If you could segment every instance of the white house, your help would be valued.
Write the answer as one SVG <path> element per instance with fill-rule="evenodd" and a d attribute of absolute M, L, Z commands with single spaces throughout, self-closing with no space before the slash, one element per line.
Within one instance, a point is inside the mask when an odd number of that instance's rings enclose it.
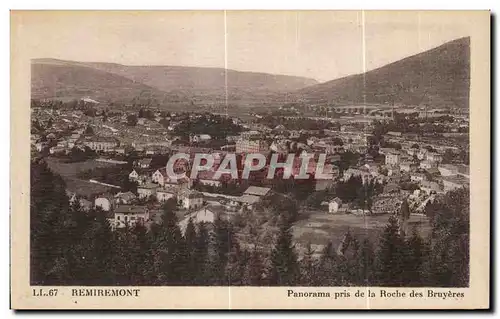
<path fill-rule="evenodd" d="M 137 197 L 136 195 L 129 191 L 124 193 L 121 192 L 115 195 L 115 202 L 118 204 L 131 204 Z"/>
<path fill-rule="evenodd" d="M 144 170 L 137 168 L 135 169 L 133 169 L 131 173 L 129 175 L 129 180 L 135 182 L 136 182 L 140 185 L 145 184 L 149 178 L 148 174 L 150 173 L 146 170 Z"/>
<path fill-rule="evenodd" d="M 144 198 L 148 198 L 153 195 L 156 195 L 156 190 L 158 189 L 158 185 L 157 185 L 150 183 L 145 183 L 147 184 L 140 185 L 137 189 L 138 194 L 139 198 L 143 199 Z"/>
<path fill-rule="evenodd" d="M 192 180 L 188 177 L 190 176 L 186 176 L 182 178 L 177 178 L 168 176 L 166 169 L 167 168 L 162 168 L 155 171 L 152 175 L 152 181 L 162 186 L 172 186 L 181 188 L 186 189 L 191 187 L 192 185 Z"/>
<path fill-rule="evenodd" d="M 401 155 L 397 152 L 391 152 L 387 154 L 386 153 L 385 160 L 385 164 L 388 165 L 395 165 L 399 164 L 400 156 Z"/>
<path fill-rule="evenodd" d="M 139 176 L 138 172 L 134 169 L 129 175 L 129 180 L 133 181 L 137 181 L 139 177 Z"/>
<path fill-rule="evenodd" d="M 113 205 L 113 197 L 110 195 L 100 195 L 102 196 L 98 196 L 94 201 L 94 205 L 96 208 L 99 207 L 104 211 L 109 211 L 112 209 Z"/>
<path fill-rule="evenodd" d="M 216 206 L 210 205 L 192 213 L 187 216 L 181 221 L 179 222 L 179 226 L 183 234 L 184 234 L 190 219 L 191 219 L 194 224 L 205 222 L 203 223 L 213 223 L 217 216 L 221 215 L 225 218 L 225 212 L 223 206 Z"/>
<path fill-rule="evenodd" d="M 178 201 L 180 205 L 184 208 L 188 210 L 192 209 L 196 209 L 202 207 L 203 203 L 203 195 L 199 192 L 190 190 L 186 190 L 180 194 L 178 198 Z"/>
<path fill-rule="evenodd" d="M 166 201 L 171 198 L 176 198 L 177 194 L 176 190 L 172 188 L 158 188 L 156 192 L 157 199 L 159 202 L 163 202 Z"/>
<path fill-rule="evenodd" d="M 114 223 L 113 228 L 123 228 L 127 226 L 132 227 L 137 223 L 146 223 L 149 219 L 149 212 L 148 208 L 144 206 L 128 205 L 118 205 L 114 211 Z"/>
<path fill-rule="evenodd" d="M 216 187 L 220 187 L 222 184 L 221 180 L 219 179 L 214 179 L 215 171 L 203 171 L 198 174 L 198 180 L 201 185 L 208 185 Z"/>
<path fill-rule="evenodd" d="M 337 198 L 334 199 L 330 201 L 328 205 L 329 209 L 329 213 L 336 213 L 338 212 L 340 207 L 341 207 L 342 203 L 341 199 L 337 197 Z"/>
<path fill-rule="evenodd" d="M 165 185 L 166 180 L 168 176 L 166 170 L 166 168 L 162 168 L 157 170 L 153 173 L 152 178 L 153 182 L 157 183 L 162 186 Z"/>

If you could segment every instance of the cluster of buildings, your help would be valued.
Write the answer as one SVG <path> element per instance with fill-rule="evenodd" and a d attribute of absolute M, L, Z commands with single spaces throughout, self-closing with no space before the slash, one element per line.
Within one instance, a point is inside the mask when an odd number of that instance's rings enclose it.
<path fill-rule="evenodd" d="M 77 194 L 70 194 L 71 201 L 78 201 L 83 208 L 98 207 L 104 211 L 114 230 L 139 223 L 148 224 L 161 222 L 162 205 L 168 201 L 174 201 L 179 215 L 181 229 L 185 229 L 189 220 L 210 222 L 218 215 L 231 216 L 245 209 L 252 209 L 263 199 L 271 194 L 276 181 L 267 179 L 267 174 L 271 168 L 268 162 L 262 169 L 251 176 L 251 183 L 240 195 L 236 196 L 219 191 L 226 182 L 231 182 L 231 178 L 225 175 L 216 178 L 215 172 L 224 157 L 230 151 L 222 147 L 196 148 L 191 145 L 209 141 L 213 138 L 208 134 L 191 134 L 185 146 L 173 142 L 181 140 L 173 132 L 181 120 L 171 113 L 167 119 L 155 111 L 153 119 L 140 118 L 135 125 L 129 125 L 128 112 L 121 112 L 105 117 L 88 116 L 82 111 L 33 108 L 32 115 L 44 129 L 33 130 L 30 143 L 37 152 L 48 150 L 48 154 L 66 153 L 75 147 L 91 149 L 104 156 L 113 157 L 127 154 L 134 149 L 141 156 L 127 173 L 130 181 L 137 183 L 137 192 L 101 193 L 91 198 L 83 198 Z M 227 144 L 234 145 L 234 151 L 243 165 L 245 154 L 261 153 L 267 156 L 271 153 L 305 155 L 314 155 L 306 169 L 307 175 L 314 176 L 319 154 L 326 154 L 325 170 L 333 173 L 330 180 L 313 180 L 310 185 L 313 191 L 331 189 L 339 179 L 345 181 L 354 176 L 360 176 L 363 182 L 374 181 L 383 185 L 384 191 L 374 201 L 372 210 L 379 212 L 391 211 L 415 189 L 408 190 L 405 184 L 410 184 L 423 195 L 416 196 L 417 206 L 433 195 L 469 185 L 469 168 L 465 163 L 443 164 L 443 155 L 447 150 L 458 151 L 461 147 L 444 139 L 423 139 L 413 135 L 390 131 L 385 137 L 386 142 L 400 144 L 400 148 L 378 148 L 378 156 L 384 160 L 374 159 L 368 144 L 371 128 L 370 124 L 363 124 L 363 129 L 359 129 L 359 123 L 344 121 L 338 130 L 287 130 L 282 124 L 272 128 L 258 123 L 244 123 L 237 119 L 233 119 L 245 129 L 238 135 L 226 136 Z M 152 168 L 152 158 L 159 154 L 171 155 L 177 152 L 188 153 L 191 159 L 177 161 L 174 167 L 176 173 L 186 172 L 187 176 L 177 178 L 168 174 L 165 168 Z M 217 155 L 213 168 L 200 174 L 193 180 L 189 176 L 195 153 L 208 153 Z M 328 212 L 334 214 L 358 211 L 336 196 L 326 203 Z M 338 166 L 345 152 L 358 153 L 362 160 L 342 170 Z M 293 163 L 292 177 L 296 177 L 300 173 L 301 161 L 298 156 Z M 200 191 L 197 185 L 208 186 L 212 191 Z M 188 115 L 196 118 L 200 115 Z"/>
<path fill-rule="evenodd" d="M 272 193 L 270 188 L 251 186 L 240 196 L 231 196 L 219 194 L 206 194 L 190 189 L 177 190 L 173 188 L 169 190 L 158 185 L 144 186 L 155 190 L 150 194 L 159 196 L 154 201 L 148 200 L 131 192 L 120 192 L 116 194 L 106 193 L 98 195 L 91 201 L 79 197 L 75 194 L 69 194 L 71 203 L 78 201 L 83 210 L 94 208 L 102 210 L 113 229 L 117 229 L 134 226 L 138 223 L 148 227 L 155 223 L 160 223 L 164 212 L 162 204 L 171 199 L 176 206 L 176 211 L 183 231 L 189 219 L 196 223 L 201 222 L 213 222 L 219 213 L 225 217 L 237 214 L 244 209 L 252 209 L 252 205 L 257 204 Z M 161 193 L 169 194 L 165 197 L 161 197 Z"/>
<path fill-rule="evenodd" d="M 463 187 L 468 187 L 469 183 L 469 166 L 465 164 L 443 164 L 443 154 L 433 148 L 430 150 L 424 145 L 419 145 L 415 143 L 408 147 L 403 147 L 401 150 L 389 149 L 380 150 L 385 154 L 385 165 L 388 170 L 388 177 L 404 175 L 409 176 L 411 182 L 416 183 L 422 191 L 440 193 Z"/>

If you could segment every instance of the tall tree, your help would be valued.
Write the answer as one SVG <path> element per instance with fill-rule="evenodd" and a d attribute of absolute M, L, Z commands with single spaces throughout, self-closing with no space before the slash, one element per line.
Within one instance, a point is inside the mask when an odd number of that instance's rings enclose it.
<path fill-rule="evenodd" d="M 220 285 L 225 283 L 225 270 L 228 262 L 229 256 L 235 244 L 234 232 L 230 223 L 218 214 L 215 219 L 213 225 L 213 233 L 212 238 L 214 254 L 211 257 L 211 264 L 210 268 L 211 278 L 212 285 Z"/>
<path fill-rule="evenodd" d="M 400 208 L 398 217 L 399 225 L 399 229 L 400 233 L 403 237 L 407 235 L 408 231 L 408 222 L 410 215 L 410 210 L 408 202 L 409 201 L 405 198 L 402 203 Z"/>
<path fill-rule="evenodd" d="M 257 249 L 253 249 L 250 254 L 249 259 L 244 271 L 242 282 L 243 285 L 250 286 L 259 286 L 264 284 L 263 278 L 264 270 L 264 266 L 262 260 L 261 253 Z"/>
<path fill-rule="evenodd" d="M 61 274 L 67 264 L 67 260 L 64 257 L 66 238 L 68 234 L 66 226 L 71 225 L 71 214 L 68 215 L 69 203 L 65 190 L 65 185 L 61 177 L 52 173 L 44 160 L 36 160 L 31 163 L 30 175 L 31 173 L 30 212 L 30 261 L 31 283 L 35 285 L 39 284 L 60 284 L 64 278 Z"/>
<path fill-rule="evenodd" d="M 468 189 L 463 188 L 449 192 L 444 196 L 438 199 L 433 203 L 426 206 L 426 213 L 431 220 L 432 226 L 432 231 L 430 237 L 430 255 L 424 266 L 428 275 L 428 280 L 427 285 L 431 286 L 460 287 L 467 287 L 469 284 L 469 264 L 470 256 L 469 245 L 470 195 Z"/>
<path fill-rule="evenodd" d="M 423 265 L 425 260 L 427 256 L 427 249 L 426 245 L 424 241 L 420 236 L 415 226 L 412 230 L 412 235 L 406 239 L 407 250 L 408 254 L 407 253 L 405 280 L 408 286 L 420 286 L 425 283 L 425 278 L 426 272 L 423 271 Z"/>
<path fill-rule="evenodd" d="M 339 270 L 343 268 L 341 258 L 337 255 L 336 251 L 336 247 L 330 241 L 325 247 L 319 260 L 318 265 L 317 278 L 317 282 L 319 286 L 340 286 L 344 280 L 342 278 L 346 278 L 345 274 L 339 273 Z"/>
<path fill-rule="evenodd" d="M 404 238 L 400 235 L 398 222 L 395 216 L 391 216 L 380 239 L 379 246 L 376 256 L 377 276 L 377 280 L 380 285 L 387 286 L 400 286 L 404 285 L 404 277 L 406 250 Z"/>
<path fill-rule="evenodd" d="M 186 257 L 186 267 L 184 272 L 185 284 L 192 285 L 194 284 L 197 277 L 197 268 L 196 251 L 196 247 L 197 235 L 195 226 L 191 218 L 190 218 L 186 227 L 184 237 Z"/>
<path fill-rule="evenodd" d="M 226 274 L 225 281 L 225 285 L 242 285 L 245 269 L 246 264 L 248 259 L 248 254 L 246 250 L 242 250 L 238 242 L 236 240 L 232 246 L 231 250 L 228 256 L 228 261 L 226 265 L 225 274 Z"/>
<path fill-rule="evenodd" d="M 297 284 L 299 273 L 299 268 L 296 253 L 292 241 L 292 235 L 290 229 L 291 224 L 285 220 L 282 219 L 280 227 L 280 231 L 276 243 L 273 248 L 271 254 L 271 267 L 269 275 L 271 285 L 285 286 Z"/>
<path fill-rule="evenodd" d="M 160 239 L 161 264 L 161 268 L 160 272 L 162 277 L 160 281 L 164 284 L 171 285 L 176 285 L 181 284 L 182 280 L 185 263 L 185 247 L 181 232 L 177 222 L 177 218 L 175 212 L 166 205 L 164 207 L 164 212 L 162 216 L 162 235 Z"/>
<path fill-rule="evenodd" d="M 308 243 L 306 252 L 305 252 L 303 257 L 300 262 L 300 274 L 301 272 L 300 280 L 300 284 L 304 286 L 315 286 L 317 281 L 318 262 L 314 256 L 315 251 L 312 248 L 311 243 Z"/>
<path fill-rule="evenodd" d="M 198 224 L 198 230 L 194 250 L 195 255 L 194 256 L 196 271 L 195 270 L 196 276 L 195 281 L 197 285 L 206 285 L 208 281 L 208 277 L 210 272 L 209 267 L 210 266 L 209 259 L 209 240 L 210 242 L 209 233 L 206 224 L 203 222 Z"/>
<path fill-rule="evenodd" d="M 357 263 L 355 267 L 356 271 L 356 276 L 354 280 L 355 284 L 364 286 L 368 286 L 372 284 L 374 280 L 374 268 L 375 256 L 372 245 L 369 239 L 365 238 L 362 242 L 358 249 L 357 257 Z"/>

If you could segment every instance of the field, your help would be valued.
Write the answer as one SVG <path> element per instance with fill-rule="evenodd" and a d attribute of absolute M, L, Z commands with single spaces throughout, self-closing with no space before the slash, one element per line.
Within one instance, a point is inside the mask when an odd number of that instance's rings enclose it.
<path fill-rule="evenodd" d="M 94 160 L 89 160 L 82 162 L 66 163 L 62 160 L 57 158 L 52 157 L 48 157 L 46 160 L 51 170 L 63 177 L 75 177 L 80 172 L 100 167 L 108 167 L 116 165 L 111 163 L 101 162 Z"/>
<path fill-rule="evenodd" d="M 50 169 L 57 174 L 61 175 L 66 184 L 66 189 L 69 191 L 86 198 L 90 198 L 94 195 L 104 193 L 112 190 L 112 188 L 87 181 L 77 178 L 77 174 L 80 172 L 100 167 L 108 167 L 116 165 L 116 164 L 101 162 L 94 160 L 89 160 L 82 162 L 66 163 L 59 159 L 51 157 L 48 157 L 46 160 Z"/>
<path fill-rule="evenodd" d="M 307 211 L 303 213 L 303 219 L 299 220 L 293 227 L 293 232 L 294 238 L 300 250 L 309 243 L 318 254 L 328 242 L 332 242 L 335 248 L 339 245 L 347 231 L 348 231 L 360 241 L 367 237 L 373 244 L 377 243 L 380 235 L 388 221 L 390 215 L 386 214 L 371 216 L 358 216 L 351 214 L 329 214 L 325 211 Z M 416 226 L 423 238 L 428 235 L 430 228 L 427 217 L 418 215 L 411 215 L 409 222 L 409 230 Z"/>

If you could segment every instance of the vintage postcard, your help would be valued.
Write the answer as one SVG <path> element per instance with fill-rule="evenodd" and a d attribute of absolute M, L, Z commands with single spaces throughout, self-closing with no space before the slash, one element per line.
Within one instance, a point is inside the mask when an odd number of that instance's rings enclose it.
<path fill-rule="evenodd" d="M 490 300 L 490 11 L 11 11 L 11 307 L 15 309 L 489 309 Z"/>

